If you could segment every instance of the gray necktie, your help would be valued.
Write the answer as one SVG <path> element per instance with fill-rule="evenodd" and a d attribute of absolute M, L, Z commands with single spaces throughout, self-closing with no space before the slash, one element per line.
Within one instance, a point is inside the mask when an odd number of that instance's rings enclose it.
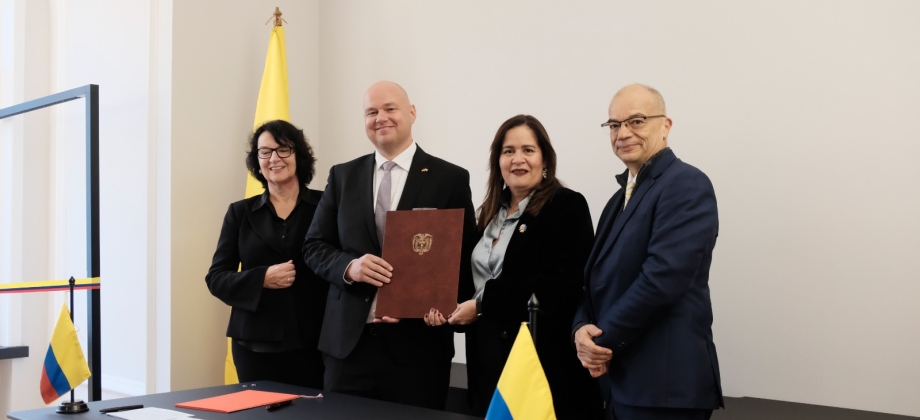
<path fill-rule="evenodd" d="M 391 210 L 392 198 L 391 190 L 392 188 L 391 171 L 396 162 L 388 161 L 380 165 L 384 172 L 378 191 L 375 209 L 375 219 L 379 241 L 382 247 L 384 236 L 386 217 L 387 211 Z"/>

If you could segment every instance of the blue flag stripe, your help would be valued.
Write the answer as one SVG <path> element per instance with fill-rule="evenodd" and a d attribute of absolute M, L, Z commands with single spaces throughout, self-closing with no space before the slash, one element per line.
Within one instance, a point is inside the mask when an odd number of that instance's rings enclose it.
<path fill-rule="evenodd" d="M 50 383 L 60 397 L 71 389 L 69 382 L 53 353 L 53 348 L 49 346 L 44 362 L 46 374 Z"/>
<path fill-rule="evenodd" d="M 485 418 L 487 420 L 514 420 L 512 415 L 507 405 L 498 388 L 496 388 L 491 402 Z"/>

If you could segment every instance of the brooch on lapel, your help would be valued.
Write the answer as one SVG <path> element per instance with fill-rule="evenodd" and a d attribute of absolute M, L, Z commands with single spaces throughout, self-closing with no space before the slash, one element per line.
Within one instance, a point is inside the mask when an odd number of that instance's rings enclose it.
<path fill-rule="evenodd" d="M 523 233 L 527 231 L 527 225 L 525 224 L 521 224 L 518 229 L 520 233 Z"/>
<path fill-rule="evenodd" d="M 428 172 L 428 168 L 423 168 L 422 167 L 421 172 L 426 173 L 424 172 Z"/>

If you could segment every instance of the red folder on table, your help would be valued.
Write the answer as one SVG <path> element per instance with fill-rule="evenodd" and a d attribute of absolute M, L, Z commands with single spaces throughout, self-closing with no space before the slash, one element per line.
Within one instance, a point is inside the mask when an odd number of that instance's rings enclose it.
<path fill-rule="evenodd" d="M 224 413 L 228 413 L 271 404 L 298 399 L 299 395 L 270 392 L 251 390 L 246 390 L 229 394 L 182 403 L 177 403 L 175 407 Z"/>

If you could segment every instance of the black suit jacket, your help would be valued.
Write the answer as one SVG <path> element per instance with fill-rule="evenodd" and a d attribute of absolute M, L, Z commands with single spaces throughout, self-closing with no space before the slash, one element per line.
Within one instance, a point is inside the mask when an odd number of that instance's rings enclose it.
<path fill-rule="evenodd" d="M 344 274 L 350 262 L 366 254 L 381 255 L 381 249 L 376 231 L 373 190 L 375 163 L 374 153 L 331 167 L 326 188 L 303 247 L 303 255 L 307 265 L 330 284 L 319 348 L 323 352 L 341 360 L 349 355 L 360 338 L 377 288 L 365 283 L 344 283 Z M 415 152 L 397 209 L 430 208 L 446 209 L 461 208 L 465 210 L 460 280 L 461 285 L 469 284 L 471 277 L 470 254 L 475 238 L 475 219 L 469 184 L 469 173 L 464 169 L 426 153 L 419 147 Z M 406 319 L 390 327 L 386 339 L 393 357 L 403 362 L 426 361 L 453 357 L 453 341 L 451 329 L 447 326 L 434 328 L 426 326 L 421 319 Z M 469 290 L 462 290 L 458 300 L 470 298 L 473 293 Z"/>
<path fill-rule="evenodd" d="M 206 282 L 211 293 L 232 308 L 226 336 L 243 340 L 281 342 L 293 329 L 299 332 L 304 343 L 309 349 L 316 348 L 328 285 L 314 274 L 300 258 L 300 240 L 285 249 L 274 236 L 272 221 L 274 217 L 266 202 L 267 195 L 263 194 L 233 203 L 228 207 Z M 311 222 L 322 192 L 302 188 L 296 210 L 299 228 L 289 234 L 302 239 Z M 282 289 L 269 289 L 262 287 L 268 266 L 286 262 L 292 259 L 297 273 L 292 287 Z"/>
<path fill-rule="evenodd" d="M 624 192 L 622 188 L 611 198 L 600 218 L 596 242 L 585 269 L 587 299 L 576 316 L 575 324 L 593 323 L 604 332 L 593 341 L 615 352 L 605 379 L 609 381 L 612 399 L 621 404 L 648 407 L 715 409 L 722 404 L 719 368 L 711 327 L 713 316 L 708 283 L 710 266 L 718 232 L 718 215 L 714 190 L 708 177 L 698 169 L 681 161 L 669 148 L 653 157 L 654 161 L 640 169 L 636 189 L 622 212 Z M 622 186 L 625 182 L 625 174 L 617 177 Z"/>
<path fill-rule="evenodd" d="M 474 408 L 482 414 L 489 404 L 494 390 L 522 323 L 529 320 L 527 302 L 534 293 L 540 304 L 536 348 L 551 388 L 557 413 L 564 418 L 587 418 L 600 413 L 600 401 L 596 383 L 579 363 L 570 339 L 572 321 L 583 292 L 583 268 L 593 245 L 594 230 L 587 202 L 581 194 L 561 187 L 535 217 L 526 211 L 519 219 L 505 252 L 501 277 L 486 282 L 483 296 L 480 317 L 467 331 L 467 354 L 469 389 L 473 397 Z"/>

